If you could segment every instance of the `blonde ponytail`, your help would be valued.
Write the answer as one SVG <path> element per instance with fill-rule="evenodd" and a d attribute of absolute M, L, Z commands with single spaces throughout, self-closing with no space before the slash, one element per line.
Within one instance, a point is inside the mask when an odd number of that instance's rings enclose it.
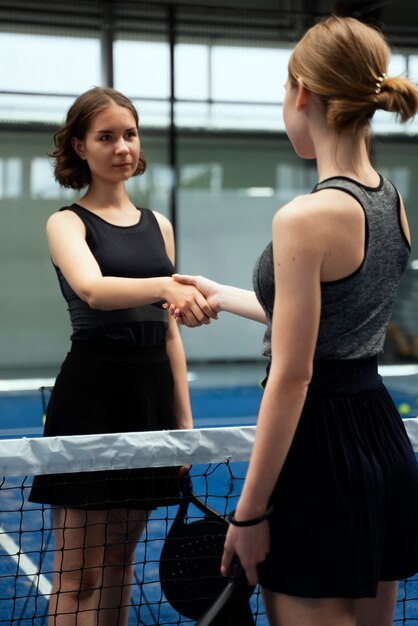
<path fill-rule="evenodd" d="M 406 122 L 414 117 L 418 109 L 418 86 L 408 79 L 400 77 L 386 77 L 382 83 L 380 91 L 376 96 L 376 108 L 395 113 L 399 118 L 401 122 Z"/>
<path fill-rule="evenodd" d="M 390 56 L 390 49 L 383 36 L 378 30 L 351 17 L 330 16 L 309 29 L 295 47 L 289 62 L 289 78 L 295 85 L 300 78 L 306 87 L 318 96 L 325 108 L 328 123 L 339 132 L 355 132 L 367 126 L 377 109 L 395 112 L 403 123 L 415 116 L 418 109 L 418 87 L 408 79 L 387 77 L 387 69 Z"/>

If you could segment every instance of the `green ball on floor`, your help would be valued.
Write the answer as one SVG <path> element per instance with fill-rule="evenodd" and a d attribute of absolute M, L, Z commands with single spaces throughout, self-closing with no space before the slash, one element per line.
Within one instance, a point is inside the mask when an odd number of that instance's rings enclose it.
<path fill-rule="evenodd" d="M 411 408 L 409 404 L 407 403 L 401 403 L 398 407 L 399 413 L 402 415 L 407 415 L 411 412 Z"/>

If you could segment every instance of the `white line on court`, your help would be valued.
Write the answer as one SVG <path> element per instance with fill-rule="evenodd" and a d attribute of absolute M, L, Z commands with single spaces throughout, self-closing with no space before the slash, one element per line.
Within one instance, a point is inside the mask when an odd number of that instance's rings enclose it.
<path fill-rule="evenodd" d="M 380 374 L 387 377 L 398 376 L 400 377 L 405 376 L 410 376 L 418 374 L 418 365 L 414 364 L 403 364 L 399 365 L 380 365 L 378 369 Z"/>
<path fill-rule="evenodd" d="M 55 378 L 24 378 L 20 379 L 0 379 L 0 392 L 8 392 L 31 391 L 37 391 L 42 387 L 53 387 L 55 383 Z M 195 372 L 187 371 L 187 378 L 189 382 L 194 381 L 198 378 Z"/>
<path fill-rule="evenodd" d="M 32 378 L 28 379 L 0 379 L 0 392 L 30 391 L 38 391 L 40 387 L 52 387 L 55 382 L 55 378 Z"/>
<path fill-rule="evenodd" d="M 0 524 L 0 545 L 12 559 L 16 562 L 18 566 L 42 595 L 47 596 L 51 595 L 52 586 L 49 580 L 42 573 L 34 573 L 37 569 L 35 565 L 25 554 L 21 553 L 18 546 L 10 536 L 6 533 Z"/>

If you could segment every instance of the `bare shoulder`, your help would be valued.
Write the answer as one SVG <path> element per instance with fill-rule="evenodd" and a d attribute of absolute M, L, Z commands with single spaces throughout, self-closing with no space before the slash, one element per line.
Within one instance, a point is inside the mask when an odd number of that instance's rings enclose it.
<path fill-rule="evenodd" d="M 157 211 L 154 210 L 152 211 L 157 221 L 164 236 L 172 236 L 173 234 L 173 230 L 172 225 L 169 219 L 165 216 Z"/>
<path fill-rule="evenodd" d="M 49 235 L 70 229 L 77 232 L 85 233 L 85 228 L 81 219 L 72 211 L 66 210 L 54 212 L 48 219 L 46 225 L 47 234 Z"/>
<path fill-rule="evenodd" d="M 284 205 L 277 211 L 275 215 L 274 220 L 288 220 L 297 219 L 303 217 L 304 212 L 309 208 L 311 196 L 309 195 L 301 195 L 294 198 L 290 201 Z"/>
<path fill-rule="evenodd" d="M 278 210 L 273 219 L 273 228 L 276 229 L 285 226 L 288 233 L 293 228 L 300 236 L 304 233 L 311 238 L 315 235 L 327 232 L 332 223 L 334 228 L 340 221 L 342 227 L 349 220 L 353 218 L 363 218 L 363 211 L 357 200 L 345 192 L 335 189 L 325 189 L 314 193 L 298 196 Z"/>
<path fill-rule="evenodd" d="M 175 253 L 174 234 L 173 229 L 171 223 L 167 217 L 157 211 L 153 211 L 153 213 L 156 218 L 160 228 L 165 244 L 167 255 L 174 264 L 175 258 Z"/>
<path fill-rule="evenodd" d="M 291 258 L 299 258 L 306 269 L 308 267 L 315 272 L 322 263 L 330 244 L 335 238 L 336 225 L 333 217 L 336 198 L 328 194 L 323 195 L 319 193 L 298 196 L 278 210 L 273 219 L 273 248 L 280 259 Z M 332 229 L 329 224 L 333 224 Z"/>
<path fill-rule="evenodd" d="M 296 197 L 279 209 L 276 213 L 273 219 L 273 229 L 285 227 L 287 229 L 308 229 L 317 223 L 319 211 L 323 211 L 323 204 L 319 203 L 312 193 Z"/>
<path fill-rule="evenodd" d="M 306 218 L 308 221 L 319 213 L 333 211 L 339 207 L 350 207 L 359 203 L 350 195 L 343 191 L 336 189 L 323 189 L 315 193 L 311 193 L 304 195 L 297 196 L 279 210 L 275 216 L 283 216 L 287 218 L 300 219 Z"/>

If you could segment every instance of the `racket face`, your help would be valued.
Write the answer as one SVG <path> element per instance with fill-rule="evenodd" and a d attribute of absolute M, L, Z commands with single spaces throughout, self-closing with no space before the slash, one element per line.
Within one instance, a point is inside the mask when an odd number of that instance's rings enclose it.
<path fill-rule="evenodd" d="M 168 536 L 164 544 L 160 560 L 160 578 L 162 589 L 169 603 L 181 614 L 192 619 L 198 619 L 209 607 L 226 586 L 228 580 L 220 574 L 220 569 L 227 524 L 219 521 L 206 519 L 186 524 L 182 524 L 181 531 L 178 536 Z"/>

